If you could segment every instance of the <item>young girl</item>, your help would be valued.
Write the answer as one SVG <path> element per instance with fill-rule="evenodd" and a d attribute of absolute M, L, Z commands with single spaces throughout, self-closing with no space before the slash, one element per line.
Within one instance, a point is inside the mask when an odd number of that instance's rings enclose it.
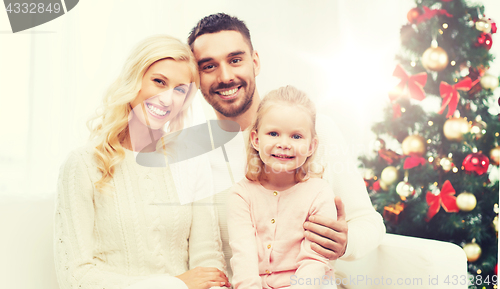
<path fill-rule="evenodd" d="M 311 250 L 311 242 L 304 238 L 305 231 L 303 225 L 309 216 L 317 214 L 336 219 L 337 215 L 333 195 L 327 182 L 321 178 L 322 171 L 314 170 L 312 161 L 318 142 L 315 130 L 315 122 L 316 112 L 313 104 L 304 93 L 291 86 L 287 86 L 270 92 L 260 103 L 255 122 L 250 128 L 249 142 L 247 150 L 247 169 L 246 178 L 237 183 L 231 190 L 228 202 L 228 219 L 229 240 L 233 255 L 231 262 L 233 273 L 232 283 L 236 288 L 297 288 L 301 285 L 314 285 L 305 288 L 318 288 L 328 280 L 333 280 L 333 270 L 328 259 Z M 332 278 L 324 279 L 325 275 Z"/>
<path fill-rule="evenodd" d="M 191 159 L 180 166 L 160 167 L 142 166 L 137 163 L 135 154 L 139 152 L 152 152 L 162 141 L 165 133 L 182 129 L 192 100 L 199 84 L 199 78 L 196 62 L 188 46 L 171 37 L 160 35 L 143 40 L 131 54 L 117 79 L 106 93 L 100 113 L 95 119 L 98 124 L 91 129 L 92 142 L 73 151 L 61 168 L 56 202 L 54 247 L 56 271 L 60 288 L 111 289 L 157 289 L 162 288 L 185 289 L 206 289 L 216 286 L 230 286 L 223 271 L 225 266 L 220 244 L 219 229 L 214 205 L 179 205 L 179 194 L 193 195 L 211 188 L 209 160 Z M 186 174 L 192 177 L 188 183 L 176 188 L 179 182 Z"/>

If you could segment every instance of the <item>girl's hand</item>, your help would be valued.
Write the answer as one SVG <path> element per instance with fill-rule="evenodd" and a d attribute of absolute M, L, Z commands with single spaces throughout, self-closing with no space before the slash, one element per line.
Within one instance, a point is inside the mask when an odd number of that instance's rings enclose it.
<path fill-rule="evenodd" d="M 183 281 L 189 289 L 208 289 L 212 287 L 221 287 L 223 286 L 230 287 L 231 285 L 228 280 L 228 279 L 224 273 L 218 269 L 213 267 L 196 267 L 196 268 L 189 270 L 182 274 L 176 277 Z"/>

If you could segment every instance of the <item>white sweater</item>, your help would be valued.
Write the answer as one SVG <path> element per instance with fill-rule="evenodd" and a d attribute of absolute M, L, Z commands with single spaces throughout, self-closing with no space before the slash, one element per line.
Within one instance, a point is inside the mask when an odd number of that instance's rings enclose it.
<path fill-rule="evenodd" d="M 206 199 L 194 204 L 180 205 L 176 190 L 192 194 L 208 188 L 212 185 L 209 165 L 206 157 L 195 158 L 170 168 L 150 168 L 137 165 L 133 151 L 126 151 L 126 158 L 116 167 L 111 184 L 113 188 L 109 194 L 99 193 L 92 185 L 101 177 L 94 161 L 91 147 L 87 146 L 72 152 L 60 170 L 56 207 L 54 248 L 57 277 L 61 289 L 71 288 L 80 289 L 101 289 L 138 288 L 145 289 L 188 288 L 181 280 L 174 277 L 196 266 L 215 267 L 225 271 L 224 259 L 222 253 L 215 206 Z M 189 182 L 181 181 L 183 176 L 190 176 Z"/>
<path fill-rule="evenodd" d="M 330 118 L 324 115 L 317 115 L 316 128 L 319 141 L 318 150 L 316 154 L 315 162 L 319 162 L 325 169 L 323 177 L 330 185 L 336 196 L 340 196 L 345 207 L 348 228 L 347 249 L 341 260 L 354 260 L 364 256 L 379 245 L 385 233 L 385 227 L 382 217 L 374 209 L 370 200 L 364 183 L 353 160 L 355 156 L 353 151 L 347 146 L 339 130 Z M 245 147 L 248 135 L 246 132 L 239 134 L 224 146 L 229 163 L 229 167 L 226 163 L 222 149 L 214 150 L 209 154 L 211 167 L 214 177 L 215 192 L 220 192 L 215 195 L 215 200 L 218 205 L 219 220 L 224 254 L 228 265 L 232 255 L 229 244 L 227 227 L 225 203 L 228 197 L 228 192 L 231 185 L 231 175 L 236 183 L 244 178 L 246 159 Z M 229 276 L 232 276 L 231 268 L 228 266 Z M 208 119 L 215 119 L 215 113 L 212 117 Z"/>

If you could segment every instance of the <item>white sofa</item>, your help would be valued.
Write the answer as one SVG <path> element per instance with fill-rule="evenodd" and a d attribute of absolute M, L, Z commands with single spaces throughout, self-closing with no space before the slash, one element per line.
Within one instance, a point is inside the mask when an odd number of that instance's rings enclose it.
<path fill-rule="evenodd" d="M 331 282 L 349 284 L 349 288 L 467 288 L 467 285 L 453 284 L 453 275 L 457 275 L 458 280 L 467 275 L 467 261 L 463 250 L 455 244 L 430 240 L 387 234 L 379 248 L 360 260 L 348 262 L 344 261 L 337 261 L 337 270 L 345 273 L 344 278 L 339 277 Z M 0 288 L 18 289 L 58 289 L 55 273 L 52 248 L 53 228 L 54 198 L 37 200 L 0 200 Z M 444 283 L 448 275 L 449 285 Z"/>

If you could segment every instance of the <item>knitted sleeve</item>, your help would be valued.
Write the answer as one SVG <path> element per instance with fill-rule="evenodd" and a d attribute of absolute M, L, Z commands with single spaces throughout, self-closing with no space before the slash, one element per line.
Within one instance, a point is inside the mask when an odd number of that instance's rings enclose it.
<path fill-rule="evenodd" d="M 341 197 L 342 202 L 344 203 L 348 228 L 347 248 L 345 254 L 340 258 L 343 260 L 351 260 L 360 258 L 364 256 L 379 245 L 385 233 L 385 226 L 381 216 L 374 209 L 370 200 L 363 181 L 358 172 L 356 164 L 352 158 L 357 153 L 347 146 L 338 128 L 328 116 L 318 114 L 316 126 L 319 142 L 318 153 L 316 157 L 325 167 L 325 173 L 323 178 L 327 180 L 332 187 L 336 195 Z"/>
<path fill-rule="evenodd" d="M 162 275 L 150 276 L 129 276 L 99 269 L 94 259 L 95 238 L 93 233 L 94 225 L 94 187 L 89 175 L 89 162 L 86 163 L 81 153 L 74 151 L 68 158 L 61 168 L 58 183 L 55 218 L 54 241 L 55 264 L 58 282 L 61 289 L 121 289 L 133 284 L 143 283 L 147 286 L 129 287 L 130 289 L 135 288 L 147 289 L 174 288 L 184 289 L 188 287 L 179 279 L 174 277 Z M 159 284 L 165 284 L 166 281 L 169 285 L 158 287 Z"/>

